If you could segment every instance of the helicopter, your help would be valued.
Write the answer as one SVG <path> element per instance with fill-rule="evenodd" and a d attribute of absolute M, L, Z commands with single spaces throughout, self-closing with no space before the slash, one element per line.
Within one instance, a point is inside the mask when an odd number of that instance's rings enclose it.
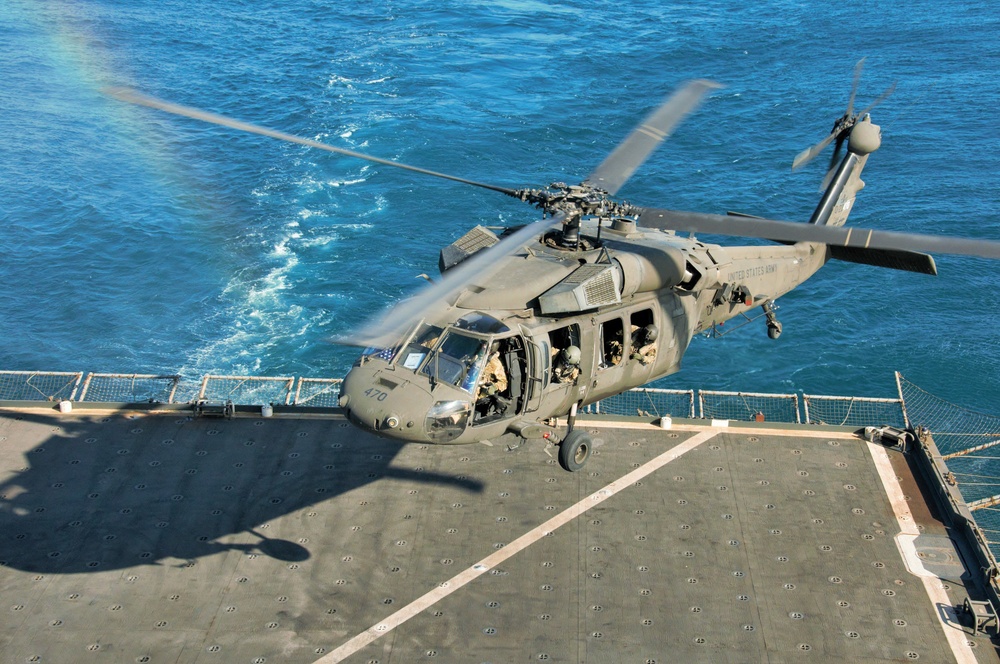
<path fill-rule="evenodd" d="M 933 275 L 938 273 L 929 251 L 1000 259 L 1000 242 L 871 230 L 844 226 L 864 183 L 860 176 L 869 158 L 881 146 L 881 131 L 868 112 L 892 92 L 892 87 L 861 112 L 853 109 L 863 60 L 857 64 L 847 109 L 823 140 L 796 156 L 792 168 L 800 168 L 836 143 L 818 203 L 807 223 L 774 220 L 742 214 L 719 215 L 639 206 L 613 198 L 633 173 L 718 84 L 707 80 L 691 80 L 671 95 L 628 135 L 578 186 L 557 182 L 543 188 L 507 188 L 363 154 L 197 109 L 160 100 L 127 88 L 106 89 L 107 94 L 129 103 L 502 193 L 542 210 L 539 220 L 498 231 L 478 225 L 439 252 L 440 279 L 354 332 L 333 341 L 365 348 L 342 382 L 339 403 L 351 422 L 368 432 L 405 442 L 460 444 L 486 441 L 508 434 L 557 446 L 560 466 L 574 472 L 585 466 L 595 444 L 588 432 L 575 426 L 576 415 L 583 406 L 675 373 L 693 337 L 734 318 L 764 317 L 767 335 L 776 340 L 783 332 L 774 301 L 801 284 L 832 259 Z M 772 245 L 726 246 L 701 242 L 694 233 L 757 238 L 773 241 Z"/>

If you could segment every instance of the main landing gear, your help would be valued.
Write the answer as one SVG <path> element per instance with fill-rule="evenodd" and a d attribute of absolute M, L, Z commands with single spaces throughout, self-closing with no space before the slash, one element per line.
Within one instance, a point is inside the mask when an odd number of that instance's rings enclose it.
<path fill-rule="evenodd" d="M 520 421 L 511 424 L 511 431 L 519 436 L 522 441 L 531 440 L 542 440 L 558 447 L 558 459 L 562 468 L 570 472 L 575 472 L 581 470 L 589 458 L 593 447 L 593 441 L 589 433 L 584 430 L 576 430 L 574 426 L 578 407 L 576 403 L 571 408 L 568 418 L 568 428 L 566 434 L 561 436 L 556 430 L 557 422 L 550 420 L 543 422 Z"/>
<path fill-rule="evenodd" d="M 591 436 L 583 431 L 576 430 L 568 433 L 559 446 L 558 458 L 561 466 L 567 471 L 574 472 L 581 470 L 589 457 L 592 446 Z"/>
<path fill-rule="evenodd" d="M 574 429 L 577 407 L 574 402 L 568 417 L 568 430 L 567 434 L 559 445 L 559 451 L 558 456 L 560 464 L 566 471 L 573 472 L 581 470 L 590 456 L 592 445 L 592 440 L 589 434 L 584 431 Z"/>
<path fill-rule="evenodd" d="M 776 307 L 772 300 L 767 300 L 762 304 L 762 308 L 766 317 L 767 335 L 772 339 L 778 339 L 782 332 L 782 324 L 778 321 L 775 313 Z"/>

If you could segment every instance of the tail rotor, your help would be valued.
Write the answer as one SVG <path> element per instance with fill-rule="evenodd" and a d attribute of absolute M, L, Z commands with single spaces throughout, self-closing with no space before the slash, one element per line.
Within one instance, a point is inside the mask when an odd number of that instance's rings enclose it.
<path fill-rule="evenodd" d="M 890 96 L 895 89 L 895 82 L 873 102 L 860 112 L 854 113 L 854 106 L 865 58 L 861 58 L 855 66 L 854 78 L 846 112 L 836 120 L 829 135 L 818 143 L 798 154 L 792 163 L 792 169 L 797 170 L 811 161 L 820 154 L 831 143 L 835 141 L 835 147 L 829 163 L 823 185 L 820 189 L 825 189 L 839 161 L 841 152 L 844 144 L 849 138 L 852 130 L 858 121 L 866 116 L 871 110 Z"/>

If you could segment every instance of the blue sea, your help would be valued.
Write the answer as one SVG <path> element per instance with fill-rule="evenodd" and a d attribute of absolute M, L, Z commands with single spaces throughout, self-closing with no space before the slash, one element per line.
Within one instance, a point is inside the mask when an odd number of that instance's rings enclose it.
<path fill-rule="evenodd" d="M 851 224 L 879 229 L 1000 239 L 1000 12 L 995 2 L 717 2 L 503 0 L 492 2 L 385 0 L 348 1 L 6 0 L 0 6 L 0 247 L 0 369 L 203 374 L 342 377 L 359 351 L 328 342 L 422 285 L 415 275 L 436 270 L 438 250 L 475 225 L 519 224 L 538 217 L 534 209 L 494 193 L 132 107 L 101 94 L 103 86 L 119 85 L 353 150 L 503 186 L 519 187 L 581 181 L 651 108 L 686 79 L 709 78 L 723 84 L 619 192 L 632 203 L 708 212 L 732 211 L 806 221 L 815 205 L 827 155 L 795 174 L 789 168 L 796 153 L 822 139 L 846 108 L 856 61 L 867 56 L 857 106 L 866 106 L 895 81 L 896 91 L 872 112 L 883 131 L 883 147 L 869 162 Z M 894 369 L 935 394 L 989 413 L 1000 410 L 1000 263 L 938 255 L 938 278 L 834 263 L 779 302 L 784 335 L 768 340 L 762 320 L 716 339 L 697 338 L 667 387 L 894 397 Z"/>

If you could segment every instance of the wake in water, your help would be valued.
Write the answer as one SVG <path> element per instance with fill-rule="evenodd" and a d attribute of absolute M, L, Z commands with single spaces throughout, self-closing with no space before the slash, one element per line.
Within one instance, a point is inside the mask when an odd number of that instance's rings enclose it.
<path fill-rule="evenodd" d="M 999 91 L 989 81 L 1000 66 L 1000 18 L 941 3 L 918 2 L 861 15 L 847 7 L 810 8 L 800 4 L 667 6 L 651 1 L 584 9 L 528 3 L 418 5 L 409 1 L 340 6 L 337 13 L 295 0 L 267 9 L 140 1 L 126 12 L 106 0 L 81 6 L 14 0 L 0 34 L 3 73 L 0 196 L 8 251 L 0 267 L 0 367 L 22 369 L 140 371 L 340 375 L 357 352 L 325 343 L 418 286 L 414 275 L 434 270 L 438 250 L 477 223 L 524 223 L 535 218 L 489 194 L 409 178 L 341 159 L 124 108 L 96 93 L 100 85 L 131 85 L 157 95 L 414 164 L 513 187 L 580 180 L 664 94 L 682 80 L 708 76 L 728 86 L 694 122 L 686 122 L 622 192 L 624 198 L 672 208 L 798 218 L 812 210 L 819 177 L 788 174 L 791 158 L 845 106 L 849 70 L 859 55 L 869 55 L 866 82 L 876 92 L 899 80 L 895 95 L 880 108 L 885 144 L 869 168 L 856 213 L 859 224 L 893 230 L 1000 238 L 1000 196 L 989 175 L 1000 171 L 1000 140 L 994 128 Z M 939 278 L 887 275 L 862 266 L 833 266 L 781 301 L 785 333 L 777 344 L 753 329 L 693 345 L 674 384 L 783 392 L 790 381 L 812 392 L 883 394 L 854 387 L 899 368 L 918 383 L 993 397 L 1000 309 L 993 270 L 974 260 L 944 258 Z"/>

